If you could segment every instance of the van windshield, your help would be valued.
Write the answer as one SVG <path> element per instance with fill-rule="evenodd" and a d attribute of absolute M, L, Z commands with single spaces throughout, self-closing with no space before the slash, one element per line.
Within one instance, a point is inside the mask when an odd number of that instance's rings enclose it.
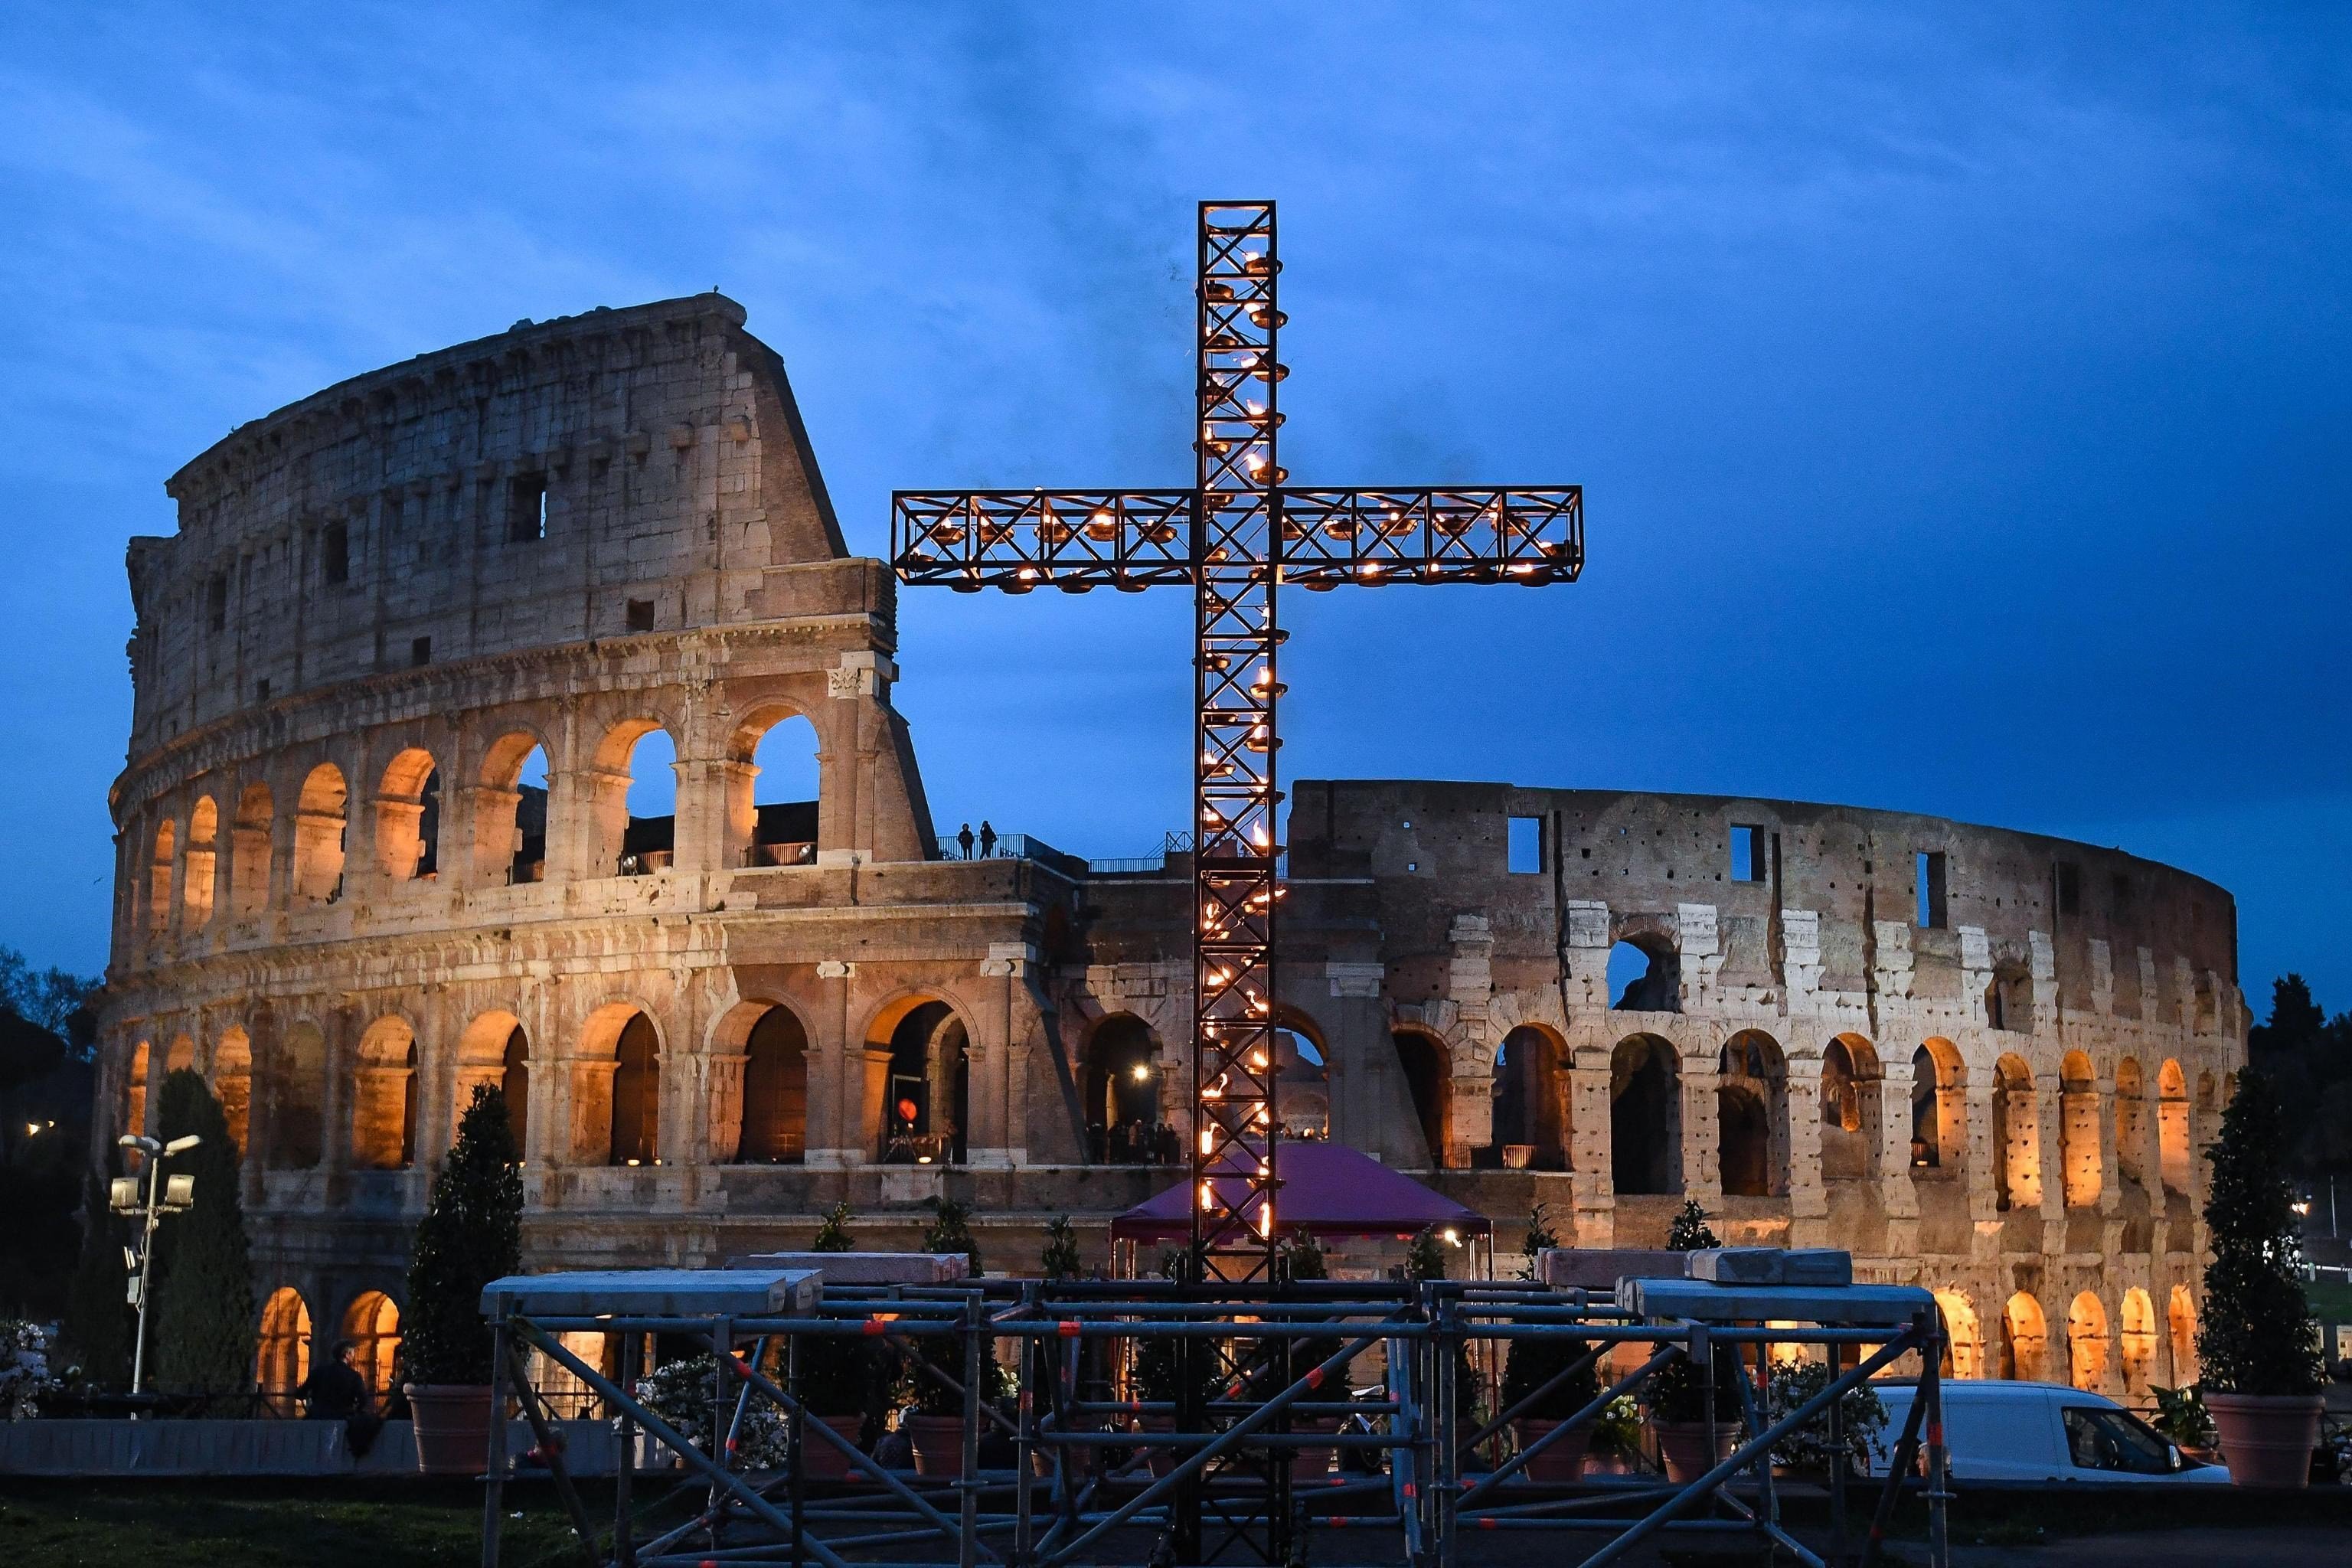
<path fill-rule="evenodd" d="M 2172 1447 L 2167 1440 L 2128 1413 L 2117 1409 L 2072 1405 L 2062 1412 L 2070 1458 L 2074 1468 L 2142 1474 L 2171 1474 L 2175 1468 Z"/>

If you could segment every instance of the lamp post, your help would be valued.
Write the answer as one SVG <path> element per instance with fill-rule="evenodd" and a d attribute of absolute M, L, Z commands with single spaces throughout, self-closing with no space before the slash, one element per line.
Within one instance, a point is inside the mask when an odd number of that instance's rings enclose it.
<path fill-rule="evenodd" d="M 149 1275 L 154 1237 L 163 1215 L 184 1212 L 193 1206 L 194 1174 L 177 1174 L 163 1179 L 163 1161 L 198 1146 L 202 1139 L 194 1133 L 163 1143 L 145 1136 L 124 1134 L 117 1141 L 121 1146 L 141 1150 L 148 1155 L 147 1191 L 142 1201 L 137 1176 L 117 1177 L 110 1182 L 110 1206 L 113 1212 L 141 1218 L 136 1245 L 124 1249 L 126 1264 L 130 1271 L 127 1298 L 137 1312 L 133 1375 L 130 1392 L 135 1396 L 142 1393 L 150 1292 Z"/>

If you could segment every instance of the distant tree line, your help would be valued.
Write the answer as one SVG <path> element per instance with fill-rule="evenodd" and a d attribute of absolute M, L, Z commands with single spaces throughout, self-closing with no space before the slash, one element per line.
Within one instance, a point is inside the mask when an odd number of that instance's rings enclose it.
<path fill-rule="evenodd" d="M 2352 1013 L 2339 1013 L 2330 1019 L 2301 975 L 2292 973 L 2273 982 L 2273 999 L 2268 1021 L 2249 1030 L 2248 1062 L 2265 1075 L 2277 1092 L 2282 1109 L 2283 1153 L 2289 1169 L 2299 1177 L 2352 1176 Z"/>
<path fill-rule="evenodd" d="M 82 1229 L 76 1217 L 89 1161 L 99 983 L 56 968 L 37 971 L 16 950 L 0 945 L 0 1317 L 51 1318 L 61 1312 Z"/>

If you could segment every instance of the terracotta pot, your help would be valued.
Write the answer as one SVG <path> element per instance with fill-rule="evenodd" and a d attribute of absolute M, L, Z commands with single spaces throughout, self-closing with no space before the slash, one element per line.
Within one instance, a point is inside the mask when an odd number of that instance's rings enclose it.
<path fill-rule="evenodd" d="M 1711 1430 L 1705 1422 L 1680 1422 L 1654 1419 L 1652 1423 L 1668 1480 L 1677 1484 L 1687 1484 L 1718 1465 L 1732 1453 L 1733 1439 L 1739 1429 L 1738 1424 L 1717 1423 Z"/>
<path fill-rule="evenodd" d="M 916 1414 L 904 1418 L 912 1448 L 917 1475 L 926 1477 L 959 1477 L 961 1473 L 964 1419 L 961 1416 L 940 1416 Z"/>
<path fill-rule="evenodd" d="M 1302 1447 L 1292 1451 L 1291 1472 L 1293 1482 L 1322 1483 L 1328 1478 L 1339 1453 L 1337 1446 L 1328 1447 Z M 1300 1417 L 1291 1423 L 1293 1434 L 1337 1434 L 1340 1423 L 1337 1416 Z"/>
<path fill-rule="evenodd" d="M 480 1477 L 487 1470 L 492 1401 L 489 1385 L 406 1385 L 403 1388 L 411 1406 L 413 1433 L 420 1472 L 434 1475 Z"/>
<path fill-rule="evenodd" d="M 853 1466 L 848 1455 L 823 1438 L 812 1436 L 804 1439 L 802 1461 L 803 1478 L 813 1480 L 838 1481 L 849 1479 L 853 1472 Z M 844 1415 L 820 1415 L 813 1418 L 856 1447 L 861 1436 L 864 1419 L 861 1414 Z"/>
<path fill-rule="evenodd" d="M 1591 1442 L 1591 1424 L 1562 1436 L 1538 1454 L 1518 1472 L 1531 1481 L 1548 1483 L 1572 1483 L 1580 1479 Z M 1555 1420 L 1523 1418 L 1513 1421 L 1514 1434 L 1523 1453 L 1560 1425 Z"/>
<path fill-rule="evenodd" d="M 2321 1394 L 2263 1396 L 2206 1392 L 2202 1400 L 2218 1430 L 2220 1446 L 2234 1485 L 2299 1489 L 2307 1486 L 2312 1454 L 2317 1444 L 2325 1397 Z"/>

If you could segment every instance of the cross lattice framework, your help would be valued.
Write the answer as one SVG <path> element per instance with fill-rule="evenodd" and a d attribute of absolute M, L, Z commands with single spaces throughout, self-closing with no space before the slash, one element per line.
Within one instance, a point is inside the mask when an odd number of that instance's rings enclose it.
<path fill-rule="evenodd" d="M 1580 487 L 1288 489 L 1277 458 L 1280 310 L 1274 202 L 1202 202 L 1198 228 L 1196 485 L 1191 489 L 894 492 L 893 566 L 906 583 L 1023 594 L 1046 584 L 1070 593 L 1186 584 L 1195 591 L 1193 1123 L 1189 1139 L 1195 1265 L 1240 1280 L 1270 1274 L 1278 1244 L 1276 929 L 1281 893 L 1276 763 L 1280 584 L 1326 591 L 1342 584 L 1506 583 L 1538 585 L 1575 580 L 1584 560 Z"/>

